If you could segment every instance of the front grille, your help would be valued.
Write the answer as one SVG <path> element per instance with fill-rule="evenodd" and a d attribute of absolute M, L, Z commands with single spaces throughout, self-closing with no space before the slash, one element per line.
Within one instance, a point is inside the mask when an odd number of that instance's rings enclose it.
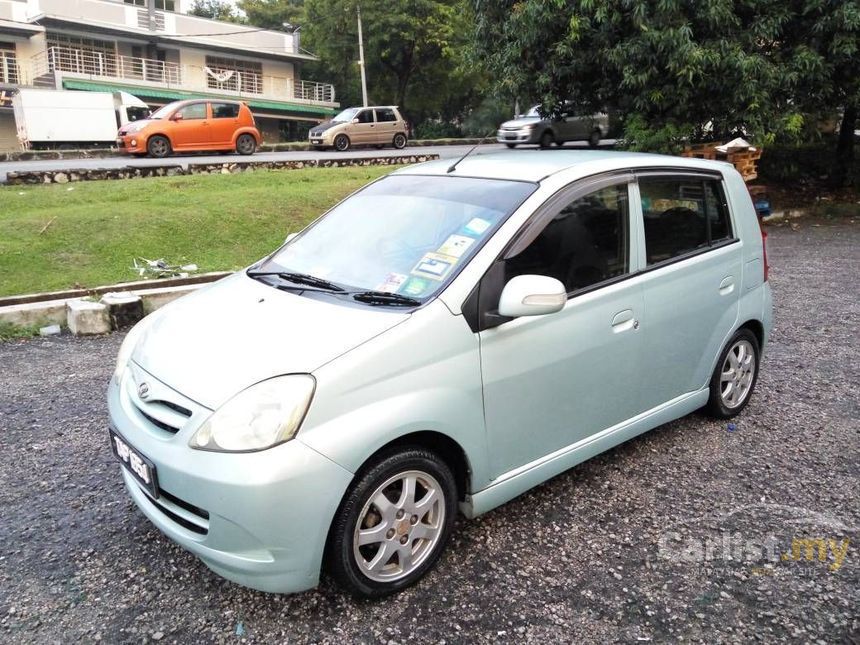
<path fill-rule="evenodd" d="M 140 407 L 137 408 L 143 417 L 144 417 L 151 423 L 157 427 L 163 430 L 172 434 L 176 434 L 180 428 L 178 426 L 174 426 L 167 423 L 163 422 L 147 413 L 145 410 Z"/>

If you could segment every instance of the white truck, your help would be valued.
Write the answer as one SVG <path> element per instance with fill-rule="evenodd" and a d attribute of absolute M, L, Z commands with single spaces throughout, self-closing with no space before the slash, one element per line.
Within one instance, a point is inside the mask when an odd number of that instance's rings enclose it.
<path fill-rule="evenodd" d="M 12 100 L 18 139 L 24 149 L 71 149 L 95 147 L 107 147 L 115 145 L 118 129 L 128 123 L 148 116 L 149 108 L 143 101 L 125 92 L 98 92 L 21 88 Z"/>

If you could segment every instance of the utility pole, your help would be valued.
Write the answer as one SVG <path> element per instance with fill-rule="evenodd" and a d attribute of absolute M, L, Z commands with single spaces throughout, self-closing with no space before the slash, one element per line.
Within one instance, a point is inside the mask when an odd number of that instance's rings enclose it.
<path fill-rule="evenodd" d="M 361 75 L 363 106 L 367 107 L 368 103 L 366 77 L 363 42 L 362 23 L 360 9 L 360 4 L 357 7 L 358 35 L 359 47 L 359 63 Z"/>

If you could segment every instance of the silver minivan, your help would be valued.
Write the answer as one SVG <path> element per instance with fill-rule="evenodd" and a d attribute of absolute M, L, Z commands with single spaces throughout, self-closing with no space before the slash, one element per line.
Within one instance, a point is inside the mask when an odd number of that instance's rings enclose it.
<path fill-rule="evenodd" d="M 771 302 L 764 242 L 747 188 L 732 166 L 717 162 L 621 152 L 505 152 L 431 162 L 399 170 L 357 191 L 255 265 L 180 299 L 146 317 L 125 338 L 108 391 L 111 442 L 129 495 L 158 528 L 227 579 L 268 592 L 294 592 L 314 587 L 324 567 L 350 592 L 373 598 L 417 582 L 440 557 L 458 511 L 472 519 L 620 442 L 699 409 L 722 420 L 740 414 L 753 395 L 762 351 L 771 329 Z"/>

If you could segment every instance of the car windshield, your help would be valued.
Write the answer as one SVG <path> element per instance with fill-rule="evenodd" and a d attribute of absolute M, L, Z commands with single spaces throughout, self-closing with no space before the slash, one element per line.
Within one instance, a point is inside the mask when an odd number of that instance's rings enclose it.
<path fill-rule="evenodd" d="M 152 119 L 160 119 L 164 118 L 171 112 L 175 109 L 176 105 L 175 103 L 170 103 L 160 108 L 151 114 L 149 118 Z"/>
<path fill-rule="evenodd" d="M 539 111 L 540 105 L 535 105 L 523 116 L 530 117 L 540 118 L 540 114 Z"/>
<path fill-rule="evenodd" d="M 349 108 L 344 110 L 332 119 L 333 122 L 350 122 L 356 115 L 359 111 L 360 108 Z"/>
<path fill-rule="evenodd" d="M 526 182 L 440 176 L 392 175 L 374 183 L 342 202 L 278 251 L 254 272 L 282 272 L 322 279 L 350 291 L 381 291 L 424 301 L 439 291 L 469 260 L 498 227 L 536 188 L 536 184 Z"/>

